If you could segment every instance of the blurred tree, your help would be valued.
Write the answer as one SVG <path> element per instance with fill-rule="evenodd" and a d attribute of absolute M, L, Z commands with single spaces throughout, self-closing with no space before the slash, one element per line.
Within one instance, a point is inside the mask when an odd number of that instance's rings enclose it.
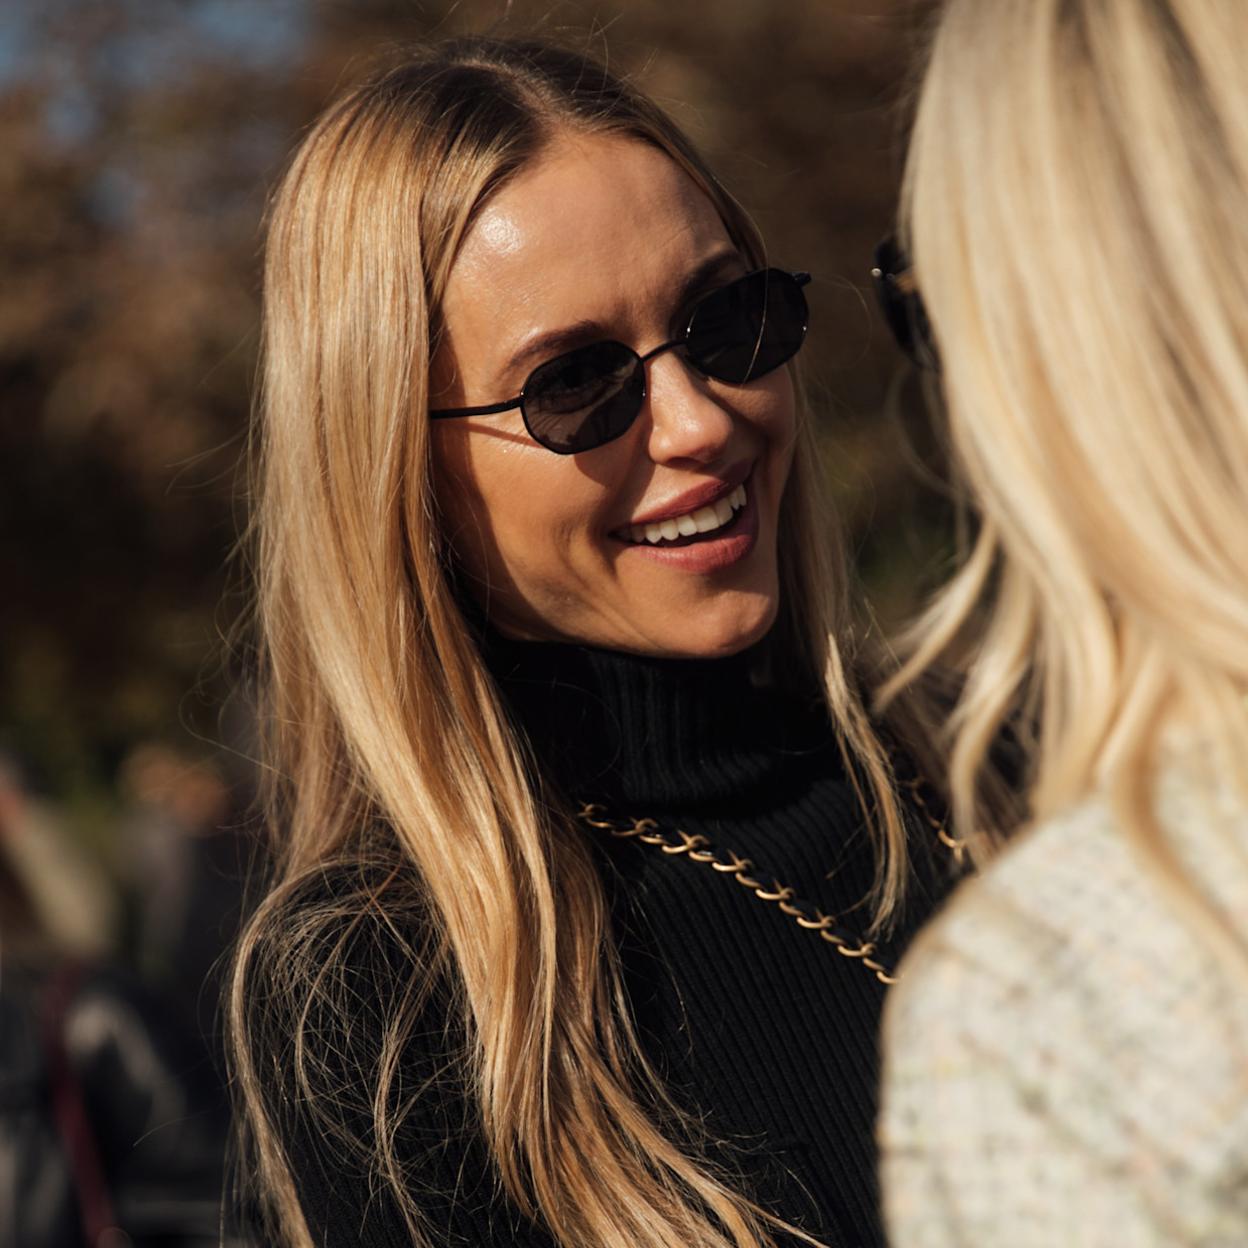
<path fill-rule="evenodd" d="M 945 530 L 940 500 L 918 490 L 883 406 L 900 366 L 873 313 L 867 275 L 873 243 L 891 225 L 900 161 L 901 106 L 925 0 L 726 0 L 720 3 L 424 0 L 10 0 L 0 30 L 0 549 L 0 743 L 18 752 L 77 813 L 77 827 L 108 855 L 119 763 L 137 741 L 165 740 L 183 749 L 216 737 L 215 715 L 228 683 L 212 658 L 241 601 L 227 596 L 226 563 L 242 525 L 240 457 L 245 441 L 257 342 L 258 270 L 264 197 L 301 129 L 337 91 L 403 42 L 470 30 L 539 31 L 587 45 L 636 78 L 684 122 L 761 225 L 778 260 L 813 270 L 814 329 L 806 356 L 818 380 L 829 470 L 863 555 L 879 608 L 889 618 L 912 602 L 916 575 L 941 548 Z"/>

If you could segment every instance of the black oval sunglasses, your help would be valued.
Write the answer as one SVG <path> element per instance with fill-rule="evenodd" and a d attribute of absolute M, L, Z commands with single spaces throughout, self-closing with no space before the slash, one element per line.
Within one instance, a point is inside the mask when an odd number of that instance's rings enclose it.
<path fill-rule="evenodd" d="M 808 306 L 803 290 L 811 275 L 770 268 L 752 272 L 705 295 L 692 306 L 683 333 L 642 355 L 623 343 L 612 341 L 595 342 L 544 362 L 529 374 L 519 395 L 503 402 L 481 406 L 430 411 L 430 419 L 492 415 L 520 407 L 526 429 L 536 442 L 557 454 L 566 455 L 592 450 L 623 435 L 633 425 L 647 397 L 645 364 L 663 352 L 681 347 L 692 367 L 708 378 L 739 385 L 754 381 L 789 361 L 801 348 L 808 326 Z"/>

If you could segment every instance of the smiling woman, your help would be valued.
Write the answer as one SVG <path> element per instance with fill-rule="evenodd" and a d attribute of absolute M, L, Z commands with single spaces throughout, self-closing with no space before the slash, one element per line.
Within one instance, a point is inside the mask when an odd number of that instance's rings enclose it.
<path fill-rule="evenodd" d="M 473 40 L 436 46 L 353 92 L 327 112 L 302 144 L 275 200 L 268 243 L 258 553 L 276 875 L 238 950 L 230 1004 L 236 1080 L 271 1241 L 294 1245 L 491 1244 L 600 1248 L 881 1242 L 871 1141 L 876 1025 L 892 958 L 931 900 L 883 748 L 859 704 L 834 529 L 819 507 L 812 439 L 794 366 L 806 330 L 805 276 L 768 266 L 760 238 L 670 121 L 649 101 L 584 57 L 539 44 Z"/>
<path fill-rule="evenodd" d="M 446 287 L 440 371 L 447 380 L 438 400 L 469 401 L 511 391 L 543 354 L 574 350 L 541 364 L 523 385 L 524 420 L 532 433 L 534 399 L 543 408 L 542 425 L 592 429 L 595 454 L 555 455 L 525 434 L 519 411 L 440 424 L 435 442 L 436 486 L 448 537 L 470 584 L 489 588 L 493 625 L 510 637 L 583 642 L 647 655 L 728 655 L 759 639 L 774 620 L 778 599 L 777 540 L 780 507 L 796 437 L 793 377 L 775 365 L 748 385 L 714 379 L 678 336 L 678 350 L 657 351 L 645 344 L 667 344 L 700 293 L 696 312 L 712 326 L 702 334 L 736 335 L 748 350 L 754 336 L 749 317 L 732 315 L 737 284 L 746 279 L 766 307 L 766 285 L 744 277 L 747 264 L 711 200 L 665 152 L 630 137 L 571 134 L 552 136 L 543 154 L 492 198 L 464 239 Z M 705 303 L 728 300 L 729 325 L 724 324 Z M 646 525 L 658 528 L 658 543 L 647 541 Z M 731 509 L 733 494 L 744 495 L 745 506 Z"/>

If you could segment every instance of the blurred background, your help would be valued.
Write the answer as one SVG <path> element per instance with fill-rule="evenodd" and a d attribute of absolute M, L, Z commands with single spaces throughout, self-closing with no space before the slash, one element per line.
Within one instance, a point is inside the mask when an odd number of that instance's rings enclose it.
<path fill-rule="evenodd" d="M 467 31 L 542 32 L 595 49 L 675 113 L 763 228 L 776 262 L 813 271 L 813 329 L 805 357 L 814 376 L 826 460 L 871 604 L 886 625 L 909 611 L 948 546 L 946 506 L 915 465 L 930 442 L 915 389 L 873 306 L 869 275 L 873 244 L 892 226 L 911 68 L 929 5 L 908 0 L 634 0 L 610 2 L 387 0 L 5 0 L 0 12 L 0 831 L 7 866 L 50 940 L 69 952 L 126 964 L 213 1029 L 214 993 L 202 985 L 235 926 L 241 875 L 250 853 L 251 741 L 246 712 L 231 698 L 240 661 L 226 643 L 247 603 L 246 566 L 235 553 L 246 518 L 244 459 L 258 332 L 258 275 L 265 197 L 305 125 L 335 94 L 405 42 Z"/>

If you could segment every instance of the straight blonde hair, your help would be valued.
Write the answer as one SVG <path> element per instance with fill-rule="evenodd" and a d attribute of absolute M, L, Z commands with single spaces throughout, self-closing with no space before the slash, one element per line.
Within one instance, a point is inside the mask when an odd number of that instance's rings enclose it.
<path fill-rule="evenodd" d="M 883 691 L 885 700 L 940 660 L 960 666 L 966 681 L 946 732 L 955 823 L 984 858 L 999 840 L 979 801 L 989 745 L 1007 720 L 1020 730 L 1029 814 L 1040 821 L 1102 786 L 1111 795 L 1122 828 L 1174 900 L 1224 952 L 1243 961 L 1247 951 L 1181 873 L 1156 818 L 1153 780 L 1178 722 L 1207 750 L 1215 772 L 1248 795 L 1248 159 L 1248 8 L 1238 0 L 950 0 L 941 13 L 920 95 L 903 191 L 903 233 L 938 348 L 948 426 L 957 461 L 980 511 L 978 534 L 967 560 L 905 640 L 907 660 Z"/>
<path fill-rule="evenodd" d="M 457 250 L 483 201 L 563 130 L 632 136 L 667 153 L 712 200 L 741 252 L 761 265 L 762 241 L 668 117 L 586 56 L 535 43 L 472 39 L 431 47 L 349 93 L 320 117 L 303 141 L 272 203 L 265 268 L 265 323 L 255 528 L 267 784 L 264 805 L 276 853 L 275 881 L 240 939 L 229 1000 L 232 1059 L 250 1158 L 275 1239 L 299 1248 L 312 1246 L 273 1110 L 277 1087 L 306 1105 L 350 1166 L 394 1197 L 416 1243 L 423 1243 L 419 1174 L 407 1171 L 395 1141 L 412 1096 L 401 1082 L 401 1050 L 432 983 L 448 971 L 468 1040 L 463 1076 L 499 1175 L 516 1208 L 544 1223 L 565 1248 L 753 1248 L 770 1243 L 773 1220 L 658 1125 L 675 1115 L 630 1028 L 602 887 L 580 828 L 525 753 L 453 594 L 432 492 L 426 393 L 441 300 Z M 778 653 L 822 688 L 878 839 L 877 920 L 883 925 L 899 900 L 906 869 L 904 834 L 889 765 L 855 691 L 842 557 L 820 501 L 812 432 L 806 420 L 783 505 Z M 385 947 L 366 986 L 356 981 L 361 940 Z M 351 1121 L 371 1123 L 366 1139 L 356 1138 Z"/>

